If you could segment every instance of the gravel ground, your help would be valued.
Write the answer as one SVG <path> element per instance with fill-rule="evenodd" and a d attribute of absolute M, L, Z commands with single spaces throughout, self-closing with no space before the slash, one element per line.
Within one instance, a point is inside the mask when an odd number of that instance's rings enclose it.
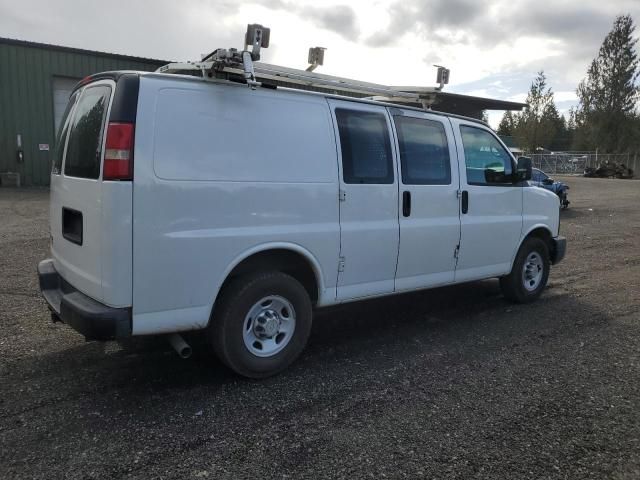
<path fill-rule="evenodd" d="M 162 339 L 139 339 L 125 345 L 88 343 L 66 326 L 51 323 L 44 301 L 39 296 L 34 266 L 48 254 L 47 190 L 0 190 L 0 478 L 146 478 L 515 478 L 589 478 L 640 479 L 640 182 L 570 178 L 572 207 L 562 214 L 562 233 L 568 237 L 568 257 L 552 271 L 549 287 L 539 302 L 524 306 L 506 303 L 493 280 L 350 305 L 317 313 L 309 347 L 298 362 L 281 376 L 260 382 L 242 380 L 227 371 L 196 342 L 193 358 L 181 361 Z"/>

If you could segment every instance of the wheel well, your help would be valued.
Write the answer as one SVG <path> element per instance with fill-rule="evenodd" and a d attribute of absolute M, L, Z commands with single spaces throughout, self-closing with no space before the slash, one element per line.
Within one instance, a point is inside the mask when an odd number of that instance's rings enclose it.
<path fill-rule="evenodd" d="M 525 239 L 531 237 L 535 237 L 539 238 L 544 241 L 547 246 L 550 255 L 554 255 L 553 254 L 552 250 L 553 248 L 552 236 L 548 229 L 542 227 L 538 227 L 530 232 Z"/>
<path fill-rule="evenodd" d="M 314 270 L 309 262 L 302 254 L 286 249 L 275 249 L 257 253 L 250 256 L 239 263 L 229 274 L 221 287 L 220 292 L 234 278 L 242 275 L 259 271 L 278 271 L 289 274 L 301 283 L 307 292 L 313 304 L 317 303 L 318 297 L 318 282 Z"/>

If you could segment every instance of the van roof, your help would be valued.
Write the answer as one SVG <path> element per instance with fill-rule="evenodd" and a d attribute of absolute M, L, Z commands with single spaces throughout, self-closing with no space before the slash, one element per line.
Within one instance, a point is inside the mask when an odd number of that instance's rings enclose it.
<path fill-rule="evenodd" d="M 456 118 L 480 124 L 489 127 L 487 123 L 480 119 L 436 110 L 428 110 L 414 106 L 382 101 L 369 98 L 359 98 L 354 96 L 334 94 L 318 91 L 280 86 L 270 85 L 267 88 L 295 93 L 305 95 L 321 96 L 326 98 L 339 99 L 339 100 L 383 106 L 400 110 L 413 111 L 424 113 L 426 112 L 447 117 Z M 97 73 L 89 76 L 79 82 L 74 88 L 74 90 L 88 83 L 103 79 L 109 79 L 116 80 L 125 74 L 137 74 L 143 76 L 183 81 L 214 83 L 218 85 L 241 86 L 247 86 L 230 80 L 220 79 L 204 79 L 198 76 L 173 73 L 168 73 L 122 70 L 124 71 L 110 71 Z"/>

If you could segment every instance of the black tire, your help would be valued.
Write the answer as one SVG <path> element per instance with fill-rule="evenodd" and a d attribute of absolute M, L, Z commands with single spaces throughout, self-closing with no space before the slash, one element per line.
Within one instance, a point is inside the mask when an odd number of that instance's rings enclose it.
<path fill-rule="evenodd" d="M 268 271 L 239 277 L 231 281 L 224 289 L 216 305 L 208 334 L 210 342 L 215 352 L 222 362 L 235 372 L 249 378 L 264 378 L 277 374 L 286 368 L 298 357 L 305 347 L 311 330 L 312 318 L 312 305 L 307 291 L 296 279 L 282 272 Z M 260 300 L 269 296 L 278 296 L 288 300 L 295 312 L 295 328 L 289 341 L 283 349 L 269 357 L 260 357 L 253 354 L 244 343 L 243 336 L 245 320 L 251 308 Z"/>
<path fill-rule="evenodd" d="M 542 239 L 535 237 L 530 237 L 524 241 L 519 250 L 513 265 L 512 270 L 509 275 L 500 278 L 500 283 L 501 289 L 504 295 L 508 300 L 519 303 L 528 303 L 534 301 L 540 296 L 546 285 L 548 280 L 550 269 L 550 264 L 548 247 Z M 523 277 L 523 271 L 525 267 L 525 263 L 532 253 L 537 253 L 541 259 L 542 276 L 534 289 L 528 289 L 525 285 L 525 280 Z"/>

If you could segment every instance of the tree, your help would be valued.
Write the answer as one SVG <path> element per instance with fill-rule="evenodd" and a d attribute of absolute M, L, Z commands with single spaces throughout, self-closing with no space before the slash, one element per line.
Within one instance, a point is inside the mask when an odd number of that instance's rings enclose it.
<path fill-rule="evenodd" d="M 563 151 L 570 150 L 572 145 L 572 137 L 573 133 L 569 127 L 569 123 L 565 115 L 561 115 L 560 120 L 558 124 L 556 136 L 551 146 L 551 149 L 557 151 Z"/>
<path fill-rule="evenodd" d="M 562 120 L 553 100 L 553 94 L 549 91 L 551 94 L 551 101 L 545 105 L 539 123 L 540 134 L 539 135 L 541 146 L 551 149 L 557 149 L 554 146 L 563 128 Z"/>
<path fill-rule="evenodd" d="M 518 117 L 514 131 L 514 135 L 520 147 L 530 152 L 533 152 L 540 147 L 548 148 L 555 137 L 559 115 L 554 103 L 553 94 L 552 89 L 547 87 L 545 72 L 540 71 L 532 83 L 526 101 L 526 106 L 524 110 Z"/>
<path fill-rule="evenodd" d="M 510 111 L 506 111 L 503 116 L 498 126 L 497 133 L 502 136 L 513 136 L 516 125 L 517 120 L 515 115 Z"/>
<path fill-rule="evenodd" d="M 570 107 L 568 112 L 569 116 L 567 122 L 567 130 L 572 133 L 574 132 L 577 127 L 576 122 L 576 110 L 574 107 Z"/>
<path fill-rule="evenodd" d="M 549 139 L 543 146 L 554 151 L 568 150 L 571 144 L 568 133 L 567 122 L 564 116 L 560 115 L 555 103 L 551 102 L 545 106 L 545 109 L 540 120 L 540 128 Z"/>
<path fill-rule="evenodd" d="M 621 15 L 616 18 L 612 29 L 605 38 L 596 57 L 588 68 L 587 77 L 578 85 L 577 94 L 579 103 L 575 118 L 576 128 L 576 140 L 579 148 L 597 149 L 610 153 L 627 151 L 634 144 L 634 132 L 637 121 L 636 107 L 639 91 L 637 84 L 639 60 L 636 50 L 637 39 L 633 37 L 635 26 L 631 15 Z"/>

